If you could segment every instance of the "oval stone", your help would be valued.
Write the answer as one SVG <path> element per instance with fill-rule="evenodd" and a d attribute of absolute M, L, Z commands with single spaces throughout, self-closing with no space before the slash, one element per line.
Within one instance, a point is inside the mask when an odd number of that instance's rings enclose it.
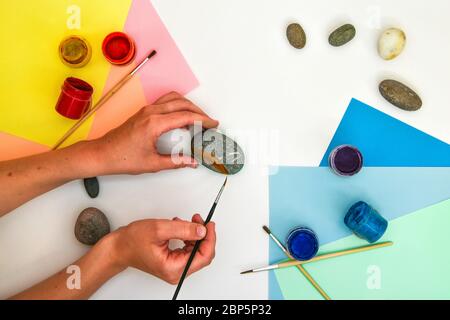
<path fill-rule="evenodd" d="M 95 198 L 98 196 L 100 187 L 98 179 L 95 177 L 90 177 L 92 178 L 87 178 L 83 180 L 85 188 L 85 189 L 88 194 L 91 198 Z"/>
<path fill-rule="evenodd" d="M 330 45 L 337 47 L 341 46 L 349 42 L 354 38 L 356 34 L 356 30 L 354 26 L 350 24 L 345 24 L 337 29 L 331 33 L 329 37 L 329 41 Z"/>
<path fill-rule="evenodd" d="M 382 96 L 389 102 L 395 106 L 403 110 L 408 111 L 415 111 L 419 110 L 422 106 L 422 101 L 418 94 L 417 94 L 411 89 L 405 85 L 395 80 L 383 80 L 379 86 L 379 90 Z"/>
<path fill-rule="evenodd" d="M 191 151 L 194 158 L 204 166 L 213 171 L 224 174 L 233 175 L 239 172 L 244 167 L 245 157 L 242 148 L 232 139 L 214 129 L 210 129 L 199 133 L 194 136 L 191 141 Z"/>
<path fill-rule="evenodd" d="M 107 218 L 103 212 L 98 209 L 93 207 L 90 207 L 83 210 L 79 215 L 76 222 L 75 227 L 74 233 L 77 240 L 84 244 L 89 245 L 93 245 L 97 243 L 101 238 L 110 232 L 110 225 Z"/>
<path fill-rule="evenodd" d="M 384 31 L 381 35 L 379 39 L 378 48 L 379 55 L 386 60 L 391 60 L 395 58 L 401 54 L 406 44 L 406 37 L 405 33 L 401 30 L 397 28 L 391 28 Z"/>
<path fill-rule="evenodd" d="M 296 23 L 291 23 L 287 28 L 286 34 L 289 42 L 294 48 L 301 49 L 305 47 L 306 43 L 306 35 L 303 28 L 302 28 L 300 24 Z"/>

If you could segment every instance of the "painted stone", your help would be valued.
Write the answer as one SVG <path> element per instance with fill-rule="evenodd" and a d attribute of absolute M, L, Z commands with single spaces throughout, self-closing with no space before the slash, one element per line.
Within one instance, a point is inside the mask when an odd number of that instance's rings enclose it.
<path fill-rule="evenodd" d="M 384 31 L 381 35 L 379 39 L 378 48 L 379 55 L 386 60 L 391 60 L 395 58 L 401 54 L 406 44 L 406 37 L 405 33 L 401 30 L 397 28 L 391 28 Z"/>
<path fill-rule="evenodd" d="M 306 35 L 303 28 L 302 28 L 300 24 L 296 23 L 291 23 L 287 28 L 286 34 L 289 42 L 294 48 L 301 49 L 305 47 L 306 43 Z"/>
<path fill-rule="evenodd" d="M 331 33 L 329 37 L 329 41 L 330 45 L 337 47 L 344 45 L 349 42 L 354 38 L 356 34 L 356 30 L 354 26 L 350 24 L 345 24 L 337 29 Z"/>
<path fill-rule="evenodd" d="M 213 171 L 224 174 L 233 175 L 239 172 L 244 167 L 245 157 L 242 148 L 232 139 L 214 129 L 210 129 L 199 133 L 194 136 L 191 141 L 191 151 L 194 158 L 204 166 Z"/>
<path fill-rule="evenodd" d="M 418 94 L 417 94 L 411 89 L 405 85 L 397 81 L 393 80 L 383 80 L 379 86 L 379 90 L 382 96 L 389 102 L 395 106 L 403 110 L 408 111 L 415 111 L 419 110 L 422 106 L 422 101 Z"/>
<path fill-rule="evenodd" d="M 90 177 L 92 178 L 88 178 L 84 179 L 84 183 L 85 189 L 88 194 L 91 198 L 96 198 L 99 194 L 99 192 L 100 188 L 98 179 L 95 177 Z"/>
<path fill-rule="evenodd" d="M 89 245 L 93 245 L 97 243 L 101 238 L 110 232 L 110 225 L 107 218 L 103 212 L 98 209 L 93 207 L 90 207 L 83 210 L 78 217 L 76 222 L 75 227 L 74 233 L 77 240 L 84 244 Z"/>

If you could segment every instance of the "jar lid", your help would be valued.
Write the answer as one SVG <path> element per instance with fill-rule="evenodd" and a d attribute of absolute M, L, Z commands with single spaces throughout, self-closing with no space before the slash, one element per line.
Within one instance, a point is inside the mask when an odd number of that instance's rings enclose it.
<path fill-rule="evenodd" d="M 78 68 L 82 67 L 88 63 L 91 58 L 92 52 L 91 48 L 89 44 L 84 38 L 77 36 L 72 35 L 62 40 L 59 46 L 59 55 L 61 59 L 64 64 L 70 67 Z"/>
<path fill-rule="evenodd" d="M 105 57 L 110 63 L 118 65 L 123 65 L 127 64 L 132 61 L 135 55 L 135 48 L 134 41 L 126 34 L 122 32 L 113 32 L 108 35 L 104 40 L 102 46 L 102 50 Z"/>

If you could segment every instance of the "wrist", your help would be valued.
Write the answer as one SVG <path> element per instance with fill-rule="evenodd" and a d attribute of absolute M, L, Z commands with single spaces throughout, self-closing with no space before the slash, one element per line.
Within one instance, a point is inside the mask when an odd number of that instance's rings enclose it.
<path fill-rule="evenodd" d="M 103 260 L 105 264 L 106 269 L 111 276 L 113 276 L 125 270 L 128 266 L 124 257 L 123 251 L 122 247 L 123 247 L 121 240 L 121 228 L 103 237 L 93 248 L 102 252 Z"/>
<path fill-rule="evenodd" d="M 89 141 L 81 141 L 74 144 L 66 149 L 61 150 L 63 151 L 65 150 L 73 154 L 74 161 L 76 162 L 76 167 L 80 170 L 79 174 L 79 178 L 86 178 L 103 175 L 107 174 L 107 170 L 105 169 L 107 162 L 104 157 L 101 145 L 97 140 L 91 140 Z"/>

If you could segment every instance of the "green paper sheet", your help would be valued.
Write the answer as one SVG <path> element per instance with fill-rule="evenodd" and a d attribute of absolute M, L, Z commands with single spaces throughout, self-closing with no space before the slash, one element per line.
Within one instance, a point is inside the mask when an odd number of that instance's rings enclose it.
<path fill-rule="evenodd" d="M 332 299 L 450 299 L 450 256 L 449 252 L 450 236 L 450 200 L 448 200 L 391 221 L 388 230 L 380 241 L 394 241 L 393 246 L 317 262 L 305 265 L 306 268 Z M 274 271 L 285 299 L 321 299 L 321 297 L 296 268 L 287 268 Z M 355 236 L 349 236 L 321 247 L 320 253 L 331 252 L 368 244 L 364 241 L 359 239 Z"/>

